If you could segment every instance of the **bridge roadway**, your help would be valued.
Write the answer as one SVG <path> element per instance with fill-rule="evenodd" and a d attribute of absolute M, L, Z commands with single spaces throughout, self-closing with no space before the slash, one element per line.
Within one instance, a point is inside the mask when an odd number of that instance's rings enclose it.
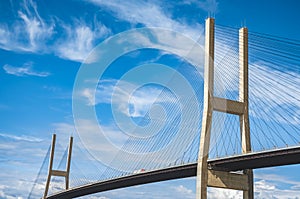
<path fill-rule="evenodd" d="M 91 194 L 111 190 L 155 182 L 196 176 L 197 170 L 197 163 L 191 163 L 189 164 L 181 165 L 167 168 L 139 173 L 108 180 L 96 182 L 76 187 L 48 196 L 47 199 L 60 199 L 73 198 Z M 253 169 L 287 165 L 296 164 L 300 164 L 300 146 L 287 148 L 271 150 L 260 152 L 256 152 L 245 154 L 222 158 L 208 160 L 209 168 L 214 170 L 229 171 L 237 171 L 245 169 Z"/>

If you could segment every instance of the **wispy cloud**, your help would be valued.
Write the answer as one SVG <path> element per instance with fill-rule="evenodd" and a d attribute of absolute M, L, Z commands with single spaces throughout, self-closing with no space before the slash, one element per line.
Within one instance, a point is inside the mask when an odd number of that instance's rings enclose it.
<path fill-rule="evenodd" d="M 95 42 L 97 39 L 105 37 L 111 33 L 110 29 L 104 25 L 100 23 L 95 24 L 95 29 L 89 26 L 83 22 L 78 22 L 75 26 L 67 25 L 61 25 L 66 34 L 66 38 L 62 38 L 57 45 L 57 50 L 55 53 L 60 57 L 66 59 L 78 61 L 84 61 L 95 45 Z"/>
<path fill-rule="evenodd" d="M 39 14 L 37 4 L 31 0 L 29 1 L 24 1 L 22 8 L 17 13 L 18 20 L 11 25 L 7 24 L 0 24 L 0 48 L 13 51 L 22 51 L 38 53 L 52 53 L 64 59 L 82 62 L 95 46 L 96 42 L 106 37 L 111 34 L 111 30 L 107 26 L 96 20 L 91 24 L 88 24 L 82 20 L 74 19 L 72 24 L 61 21 L 57 16 L 49 16 L 47 20 L 43 19 Z M 172 15 L 157 2 L 115 1 L 111 1 L 91 0 L 92 3 L 105 8 L 113 13 L 118 19 L 135 24 L 142 24 L 148 27 L 160 27 L 174 30 L 189 36 L 195 40 L 203 39 L 203 26 L 198 23 L 191 25 L 180 22 L 172 18 Z M 64 33 L 58 35 L 57 32 Z"/>
<path fill-rule="evenodd" d="M 172 18 L 170 13 L 163 9 L 163 6 L 153 1 L 132 1 L 134 0 L 124 1 L 119 0 L 115 1 L 95 0 L 88 0 L 91 2 L 99 6 L 107 9 L 113 13 L 116 17 L 122 20 L 129 22 L 133 24 L 137 24 L 139 23 L 144 25 L 147 27 L 161 27 L 174 30 L 182 33 L 187 35 L 196 40 L 200 37 L 203 30 L 203 26 L 197 23 L 193 26 L 188 25 L 177 21 Z"/>
<path fill-rule="evenodd" d="M 149 110 L 151 106 L 155 103 L 172 103 L 176 102 L 176 98 L 162 89 L 154 86 L 150 86 L 144 87 L 140 89 L 134 90 L 138 87 L 132 83 L 127 82 L 123 81 L 119 81 L 114 79 L 107 80 L 102 80 L 99 85 L 94 96 L 94 92 L 90 89 L 86 89 L 82 90 L 80 95 L 86 99 L 88 105 L 93 106 L 102 103 L 108 104 L 113 103 L 118 106 L 119 110 L 120 111 L 128 116 L 135 117 L 143 117 Z M 159 95 L 164 94 L 163 98 Z M 134 92 L 132 93 L 132 89 Z"/>
<path fill-rule="evenodd" d="M 39 15 L 37 4 L 32 0 L 21 2 L 21 8 L 16 12 L 17 20 L 12 25 L 8 24 L 0 24 L 0 48 L 10 51 L 31 52 L 41 54 L 48 53 L 52 53 L 64 59 L 82 62 L 94 47 L 97 39 L 104 38 L 110 34 L 110 29 L 97 20 L 94 20 L 93 24 L 88 24 L 82 21 L 74 19 L 75 23 L 67 23 L 54 16 L 49 16 L 49 19 L 45 20 Z M 62 34 L 57 35 L 57 32 L 62 32 Z"/>
<path fill-rule="evenodd" d="M 300 182 L 298 181 L 292 180 L 286 177 L 287 176 L 283 176 L 276 174 L 258 173 L 255 175 L 256 179 L 258 179 L 265 182 L 266 181 L 271 181 L 275 183 L 276 184 L 271 186 L 286 184 L 289 185 L 290 185 L 291 189 L 299 190 L 300 193 Z"/>
<path fill-rule="evenodd" d="M 118 189 L 110 192 L 97 194 L 95 195 L 99 197 L 110 198 L 134 199 L 141 199 L 139 198 L 148 199 L 166 199 L 170 198 L 175 199 L 191 199 L 195 198 L 195 192 L 185 186 L 181 185 L 193 179 L 182 179 L 180 180 L 164 182 L 160 182 L 149 184 L 136 186 L 124 189 Z"/>
<path fill-rule="evenodd" d="M 0 133 L 0 135 L 2 138 L 6 138 L 11 139 L 17 141 L 35 142 L 39 142 L 43 141 L 42 139 L 35 137 L 25 135 L 17 136 L 12 134 L 8 134 Z"/>
<path fill-rule="evenodd" d="M 178 199 L 179 198 L 185 198 L 189 199 L 188 198 L 192 199 L 195 198 L 195 193 L 190 189 L 183 185 L 179 185 L 175 187 L 172 188 L 176 191 Z"/>
<path fill-rule="evenodd" d="M 242 193 L 241 191 L 225 189 L 217 188 L 208 188 L 208 194 L 207 194 L 209 199 L 238 199 L 242 199 Z"/>
<path fill-rule="evenodd" d="M 3 199 L 16 199 L 35 198 L 40 198 L 44 192 L 45 186 L 44 181 L 45 183 L 46 179 L 42 182 L 40 182 L 36 183 L 34 188 L 33 193 L 31 193 L 30 197 L 28 197 L 30 190 L 34 183 L 32 179 L 10 179 L 10 180 L 9 184 L 5 185 L 0 185 L 0 198 Z M 50 186 L 50 190 L 52 190 L 52 189 L 54 182 L 52 181 Z M 2 174 L 1 177 L 5 177 Z M 63 183 L 59 184 L 60 185 Z"/>
<path fill-rule="evenodd" d="M 40 18 L 37 11 L 35 11 L 35 16 L 31 16 L 28 14 L 23 13 L 19 10 L 19 16 L 23 21 L 25 24 L 25 31 L 29 45 L 28 50 L 36 52 L 36 51 L 44 48 L 44 46 L 41 46 L 45 43 L 43 41 L 46 39 L 51 38 L 52 34 L 53 34 L 54 24 L 49 25 L 44 22 L 41 17 Z"/>
<path fill-rule="evenodd" d="M 9 199 L 18 199 L 27 198 L 37 174 L 42 164 L 43 160 L 47 160 L 49 158 L 45 155 L 49 146 L 50 140 L 44 139 L 37 136 L 31 136 L 24 134 L 18 135 L 11 133 L 0 133 L 0 158 L 1 162 L 0 185 L 0 198 Z M 41 194 L 44 189 L 44 184 L 38 188 L 41 192 L 34 194 L 32 198 L 37 198 L 41 196 Z M 44 177 L 46 176 L 47 168 L 48 164 L 45 164 L 46 167 L 41 171 Z M 41 182 L 44 183 L 45 179 Z"/>
<path fill-rule="evenodd" d="M 90 196 L 89 199 L 110 199 L 110 198 L 103 196 Z"/>
<path fill-rule="evenodd" d="M 201 1 L 197 0 L 184 0 L 182 3 L 190 5 L 194 5 L 200 8 L 205 11 L 210 12 L 208 13 L 215 14 L 218 10 L 218 5 L 219 3 L 215 0 L 205 0 Z"/>
<path fill-rule="evenodd" d="M 31 52 L 40 53 L 46 50 L 45 45 L 45 41 L 50 38 L 51 38 L 54 33 L 54 29 L 55 25 L 53 21 L 46 23 L 40 16 L 38 12 L 36 3 L 31 0 L 25 1 L 23 3 L 24 12 L 19 10 L 17 14 L 18 14 L 19 20 L 17 21 L 11 26 L 7 24 L 0 24 L 0 47 L 7 50 L 20 51 L 24 51 Z"/>
<path fill-rule="evenodd" d="M 296 199 L 300 194 L 299 186 L 299 182 L 287 179 L 286 178 L 285 176 L 281 176 L 276 174 L 255 174 L 254 192 L 255 198 L 260 199 L 271 199 L 275 198 L 282 199 L 294 198 Z M 230 190 L 226 189 L 208 188 L 209 198 L 226 198 L 235 199 L 242 198 L 242 192 L 240 191 Z M 285 189 L 280 188 L 280 185 L 284 185 L 282 184 L 287 184 L 291 185 L 290 187 L 286 187 Z M 293 188 L 297 186 L 297 189 Z"/>
<path fill-rule="evenodd" d="M 260 180 L 255 182 L 254 192 L 255 194 L 255 198 L 262 199 L 274 199 L 272 198 L 285 199 L 293 198 L 297 199 L 300 194 L 300 190 L 295 190 L 287 188 L 286 189 L 282 189 L 277 186 L 269 181 L 265 180 Z"/>
<path fill-rule="evenodd" d="M 127 139 L 127 135 L 125 135 L 120 131 L 118 129 L 108 125 L 100 127 L 104 130 L 106 138 L 114 144 L 114 146 L 121 147 L 125 143 Z M 80 129 L 75 129 L 74 125 L 69 123 L 65 123 L 61 122 L 63 123 L 53 123 L 52 125 L 54 128 L 55 132 L 59 134 L 60 138 L 60 140 L 63 140 L 65 144 L 69 138 L 70 135 L 72 135 L 76 137 L 75 131 Z M 93 136 L 97 135 L 96 131 L 99 131 L 99 127 L 88 120 L 83 121 L 82 119 L 81 123 L 81 130 L 83 130 L 79 132 L 86 134 L 84 135 L 88 135 L 91 141 L 95 140 L 95 138 L 101 136 L 99 135 L 93 138 Z M 98 139 L 99 142 L 94 146 L 93 146 L 95 150 L 104 151 L 110 151 L 110 145 L 105 145 L 104 142 L 101 145 L 100 143 L 102 140 Z M 74 131 L 74 135 L 73 134 Z"/>
<path fill-rule="evenodd" d="M 22 64 L 24 65 L 20 67 L 12 66 L 7 64 L 3 66 L 3 68 L 7 74 L 9 74 L 17 76 L 29 76 L 46 77 L 50 75 L 50 73 L 48 72 L 42 72 L 36 71 L 33 69 L 33 65 L 32 62 L 27 62 L 29 63 Z"/>

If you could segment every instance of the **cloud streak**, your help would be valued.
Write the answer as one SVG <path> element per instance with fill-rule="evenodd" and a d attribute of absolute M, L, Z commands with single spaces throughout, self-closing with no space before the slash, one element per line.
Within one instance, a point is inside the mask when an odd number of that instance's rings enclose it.
<path fill-rule="evenodd" d="M 190 26 L 172 19 L 171 14 L 166 12 L 163 8 L 163 6 L 158 4 L 159 3 L 154 3 L 150 1 L 134 1 L 130 0 L 125 2 L 120 0 L 115 1 L 95 0 L 88 0 L 92 3 L 101 7 L 103 7 L 112 12 L 118 19 L 126 21 L 132 24 L 142 24 L 148 27 L 162 27 L 168 29 L 174 30 L 189 36 L 195 40 L 197 40 L 202 35 L 203 27 L 202 25 L 197 23 L 193 26 Z"/>
<path fill-rule="evenodd" d="M 88 25 L 83 22 L 80 22 L 74 26 L 68 25 L 64 25 L 62 26 L 66 34 L 66 38 L 61 39 L 59 43 L 58 41 L 57 47 L 57 51 L 55 53 L 60 57 L 64 59 L 74 60 L 77 61 L 81 62 L 85 60 L 88 55 L 92 50 L 94 48 L 95 42 L 98 39 L 108 36 L 111 32 L 109 28 L 108 28 L 104 25 L 99 23 L 95 24 L 96 28 L 89 27 Z"/>
<path fill-rule="evenodd" d="M 19 20 L 14 23 L 10 28 L 8 24 L 0 24 L 0 46 L 2 49 L 14 51 L 21 51 L 39 53 L 46 51 L 47 49 L 44 41 L 50 39 L 54 33 L 54 29 L 55 25 L 53 21 L 47 24 L 40 16 L 37 10 L 37 5 L 31 0 L 29 1 L 24 1 L 23 4 L 24 12 L 19 10 L 17 13 Z"/>
<path fill-rule="evenodd" d="M 39 138 L 35 137 L 33 137 L 25 135 L 18 136 L 9 134 L 0 133 L 0 135 L 2 138 L 6 138 L 7 140 L 7 138 L 12 140 L 19 141 L 34 142 L 42 142 L 43 140 Z"/>
<path fill-rule="evenodd" d="M 26 135 L 25 134 L 19 135 L 4 133 L 0 133 L 0 158 L 1 162 L 0 185 L 0 198 L 4 198 L 11 199 L 13 198 L 18 199 L 27 198 L 29 192 L 36 176 L 37 172 L 40 168 L 41 163 L 45 157 L 48 145 L 50 141 L 47 141 L 38 137 Z M 41 196 L 34 195 L 35 199 Z M 40 186 L 41 190 L 45 187 Z"/>
<path fill-rule="evenodd" d="M 74 24 L 69 24 L 61 20 L 55 16 L 50 16 L 50 19 L 46 21 L 39 15 L 37 4 L 31 0 L 27 1 L 24 1 L 21 7 L 17 12 L 17 20 L 12 25 L 6 24 L 0 24 L 0 48 L 10 51 L 23 52 L 30 52 L 40 54 L 50 54 L 52 53 L 63 59 L 82 62 L 93 48 L 98 39 L 102 39 L 111 33 L 110 29 L 96 20 L 95 20 L 93 24 L 87 24 L 83 21 L 75 20 Z M 64 34 L 56 34 L 61 31 Z"/>
<path fill-rule="evenodd" d="M 160 88 L 153 86 L 147 86 L 136 90 L 134 88 L 138 87 L 132 83 L 127 82 L 123 81 L 119 81 L 114 79 L 108 79 L 106 80 L 102 80 L 99 84 L 95 96 L 93 96 L 92 90 L 87 88 L 81 91 L 81 95 L 86 101 L 87 105 L 92 106 L 103 103 L 108 104 L 114 103 L 122 113 L 128 116 L 135 117 L 144 117 L 154 103 L 174 103 L 176 100 L 176 98 L 170 94 L 164 92 L 164 98 L 160 97 L 163 92 L 162 88 Z M 130 93 L 131 90 L 135 90 L 133 93 Z M 121 89 L 126 87 L 127 90 Z M 118 82 L 119 86 L 117 84 Z"/>
<path fill-rule="evenodd" d="M 210 12 L 208 13 L 215 14 L 218 10 L 218 5 L 219 3 L 215 0 L 206 0 L 202 1 L 196 0 L 185 0 L 181 3 L 186 4 L 196 6 L 200 8 L 205 11 Z"/>
<path fill-rule="evenodd" d="M 22 77 L 25 76 L 29 76 L 46 77 L 50 75 L 50 73 L 48 72 L 40 72 L 36 71 L 32 68 L 32 64 L 30 61 L 29 63 L 25 63 L 23 66 L 19 67 L 12 66 L 7 64 L 3 66 L 4 71 L 8 74 Z"/>

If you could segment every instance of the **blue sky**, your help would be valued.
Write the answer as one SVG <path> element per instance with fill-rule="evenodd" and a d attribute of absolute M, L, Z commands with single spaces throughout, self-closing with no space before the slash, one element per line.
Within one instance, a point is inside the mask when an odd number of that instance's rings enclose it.
<path fill-rule="evenodd" d="M 69 136 L 74 135 L 76 143 L 74 163 L 78 169 L 92 158 L 83 156 L 85 150 L 78 137 L 92 146 L 98 143 L 93 142 L 93 132 L 97 132 L 96 125 L 76 112 L 77 105 L 84 104 L 88 110 L 95 106 L 96 118 L 100 121 L 106 137 L 118 149 L 128 142 L 128 136 L 150 136 L 145 134 L 136 134 L 137 131 L 127 131 L 128 135 L 120 135 L 118 128 L 123 128 L 127 120 L 121 118 L 120 123 L 114 121 L 115 117 L 128 116 L 137 124 L 144 126 L 150 125 L 149 117 L 161 117 L 165 115 L 159 108 L 149 115 L 148 111 L 154 102 L 161 106 L 180 99 L 171 92 L 177 89 L 164 81 L 164 77 L 171 81 L 172 70 L 179 71 L 189 84 L 204 86 L 200 74 L 188 63 L 183 58 L 197 64 L 192 50 L 180 44 L 196 41 L 203 46 L 204 22 L 210 12 L 216 19 L 216 23 L 237 28 L 246 25 L 250 31 L 264 33 L 300 40 L 299 13 L 299 2 L 291 0 L 279 1 L 244 1 L 232 0 L 216 1 L 212 0 L 202 1 L 193 0 L 171 1 L 137 1 L 133 0 L 123 1 L 116 0 L 112 1 L 93 0 L 37 1 L 30 0 L 24 1 L 5 0 L 0 3 L 0 166 L 0 198 L 27 198 L 51 141 L 52 132 L 57 132 L 61 150 L 65 146 Z M 141 48 L 145 45 L 147 49 L 126 52 L 126 48 L 103 73 L 98 84 L 99 76 L 94 76 L 93 70 L 88 78 L 80 75 L 86 66 L 93 66 L 94 54 L 99 55 L 97 49 L 102 49 L 101 42 L 113 37 L 105 43 L 120 41 L 125 38 L 129 40 L 129 35 L 123 31 L 132 31 L 138 28 L 154 28 L 176 31 L 176 35 L 162 31 L 156 33 L 170 34 L 163 40 L 174 39 L 174 46 L 168 46 L 156 43 L 136 45 Z M 299 166 L 292 166 L 255 170 L 255 186 L 256 198 L 295 198 L 300 195 L 300 183 Z M 185 179 L 140 186 L 103 193 L 88 198 L 195 198 L 195 178 Z M 159 68 L 160 74 L 155 70 L 147 70 L 147 78 L 135 70 L 136 76 L 126 76 L 134 67 L 157 62 L 157 68 L 164 64 L 169 66 L 168 70 Z M 210 198 L 241 198 L 240 194 L 234 191 L 209 189 Z M 101 142 L 101 147 L 90 153 L 100 152 L 104 154 L 100 159 L 105 162 L 100 169 L 110 160 L 115 167 L 120 166 L 120 162 L 109 158 L 110 148 Z M 168 109 L 176 113 L 182 110 L 175 104 Z M 97 58 L 102 61 L 117 51 L 109 50 L 107 56 Z M 79 81 L 86 82 L 87 89 L 76 86 Z M 140 87 L 145 81 L 152 78 L 154 82 Z M 199 95 L 195 100 L 201 101 L 202 93 L 193 87 Z M 157 152 L 165 145 L 150 149 Z M 111 157 L 119 157 L 123 154 L 115 152 Z M 169 119 L 178 120 L 181 116 L 175 115 Z M 164 87 L 169 89 L 164 89 L 156 82 L 165 83 Z M 129 145 L 128 152 L 137 152 Z M 97 85 L 97 91 L 93 93 L 93 85 Z M 87 166 L 83 171 L 96 168 Z M 190 87 L 180 87 L 189 92 Z M 111 101 L 111 95 L 115 95 L 115 101 Z M 157 120 L 153 128 L 161 123 Z M 197 125 L 197 121 L 188 125 Z M 78 125 L 76 132 L 74 123 Z M 170 138 L 177 137 L 173 133 Z M 148 142 L 156 142 L 150 138 Z M 119 82 L 118 89 L 114 88 Z M 98 73 L 94 67 L 94 73 Z M 179 149 L 178 154 L 183 153 Z M 92 173 L 86 175 L 92 177 Z M 185 66 L 184 71 L 181 66 Z"/>

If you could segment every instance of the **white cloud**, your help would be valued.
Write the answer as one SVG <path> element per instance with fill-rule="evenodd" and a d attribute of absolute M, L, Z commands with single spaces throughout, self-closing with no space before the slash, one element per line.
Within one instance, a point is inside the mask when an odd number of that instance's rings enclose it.
<path fill-rule="evenodd" d="M 95 46 L 95 42 L 100 39 L 102 39 L 111 34 L 111 30 L 102 23 L 95 20 L 93 24 L 86 24 L 85 22 L 77 20 L 74 24 L 66 24 L 65 22 L 57 23 L 55 22 L 60 20 L 56 17 L 50 16 L 50 20 L 44 20 L 40 15 L 36 4 L 32 1 L 25 1 L 23 7 L 23 11 L 18 11 L 18 14 L 20 21 L 10 26 L 6 24 L 0 24 L 0 47 L 7 50 L 18 51 L 28 51 L 36 53 L 53 53 L 64 59 L 82 62 Z M 148 27 L 160 27 L 175 30 L 187 35 L 195 40 L 202 39 L 201 42 L 203 42 L 203 26 L 198 23 L 192 26 L 176 21 L 158 4 L 147 2 L 125 1 L 127 2 L 109 1 L 95 1 L 93 3 L 107 8 L 114 13 L 121 19 L 136 24 L 141 23 Z M 56 30 L 63 29 L 63 34 L 57 35 Z M 54 36 L 59 36 L 54 39 Z"/>
<path fill-rule="evenodd" d="M 207 195 L 209 199 L 242 199 L 242 193 L 241 191 L 225 189 L 217 188 L 208 188 L 208 192 Z"/>
<path fill-rule="evenodd" d="M 262 180 L 255 182 L 254 193 L 255 191 L 255 198 L 260 199 L 275 199 L 273 198 L 282 199 L 299 199 L 300 194 L 300 190 L 286 189 L 281 189 L 277 187 L 277 186 L 270 182 L 265 180 Z"/>
<path fill-rule="evenodd" d="M 102 197 L 112 198 L 133 199 L 141 199 L 139 198 L 148 199 L 194 199 L 195 195 L 194 191 L 191 190 L 185 186 L 179 184 L 187 180 L 185 179 L 180 179 L 182 180 L 170 181 L 160 182 L 130 187 L 123 189 L 119 189 L 102 193 L 95 194 L 97 195 L 95 196 Z"/>
<path fill-rule="evenodd" d="M 51 38 L 54 33 L 54 26 L 55 28 L 54 22 L 46 23 L 40 16 L 37 10 L 36 4 L 31 0 L 29 1 L 24 1 L 23 5 L 25 12 L 19 11 L 18 10 L 18 14 L 20 21 L 15 22 L 10 28 L 6 25 L 0 24 L 0 47 L 7 50 L 20 51 L 24 51 L 31 52 L 40 53 L 46 50 L 45 45 L 45 40 Z"/>
<path fill-rule="evenodd" d="M 57 138 L 57 142 L 61 143 L 64 146 L 67 144 L 65 143 L 69 143 L 69 138 L 75 134 L 76 134 L 76 130 L 73 124 L 69 123 L 59 122 L 61 123 L 54 123 L 52 124 L 54 133 L 57 134 L 58 140 Z"/>
<path fill-rule="evenodd" d="M 89 25 L 84 22 L 76 22 L 73 24 L 68 24 L 64 22 L 56 23 L 58 21 L 62 21 L 58 18 L 51 15 L 47 21 L 40 16 L 36 3 L 31 0 L 27 1 L 24 1 L 21 8 L 17 13 L 18 19 L 12 25 L 6 24 L 0 24 L 0 48 L 11 51 L 31 52 L 44 54 L 45 53 L 53 53 L 64 59 L 82 62 L 93 48 L 97 39 L 105 37 L 111 33 L 109 28 L 95 20 L 93 24 Z M 57 30 L 62 30 L 62 34 L 58 35 Z"/>
<path fill-rule="evenodd" d="M 89 196 L 85 198 L 92 199 L 110 199 L 110 198 L 103 196 Z"/>
<path fill-rule="evenodd" d="M 10 49 L 11 47 L 9 43 L 10 37 L 11 36 L 10 33 L 11 32 L 9 32 L 7 27 L 2 25 L 2 28 L 0 25 L 0 47 L 4 49 Z"/>
<path fill-rule="evenodd" d="M 195 5 L 205 11 L 209 12 L 211 14 L 215 14 L 218 10 L 218 5 L 219 3 L 215 0 L 206 0 L 202 1 L 198 0 L 184 0 L 182 3 L 190 5 Z"/>
<path fill-rule="evenodd" d="M 94 151 L 103 152 L 103 155 L 108 154 L 108 156 L 111 156 L 110 152 L 112 147 L 116 147 L 120 149 L 126 141 L 128 139 L 127 135 L 126 135 L 115 127 L 109 125 L 105 126 L 100 126 L 106 136 L 101 139 L 101 135 L 97 133 L 99 130 L 98 125 L 94 124 L 88 120 L 81 120 L 80 133 L 84 134 L 84 136 L 88 136 L 91 143 L 81 143 L 80 137 L 83 136 L 82 134 L 78 134 L 77 130 L 73 124 L 67 123 L 57 123 L 51 124 L 54 128 L 55 133 L 57 133 L 59 137 L 59 142 L 64 143 L 62 144 L 68 143 L 68 140 L 71 135 L 76 139 L 78 143 L 75 145 L 82 147 L 81 144 L 84 144 Z M 106 142 L 102 139 L 108 139 L 109 143 Z M 103 157 L 103 159 L 107 158 L 109 159 L 112 157 Z M 93 142 L 96 140 L 98 142 Z"/>
<path fill-rule="evenodd" d="M 32 63 L 30 62 L 28 63 L 23 64 L 23 66 L 19 67 L 12 66 L 7 64 L 3 66 L 3 68 L 7 74 L 9 74 L 17 76 L 29 76 L 46 77 L 50 75 L 50 73 L 48 72 L 40 72 L 33 70 Z"/>
<path fill-rule="evenodd" d="M 162 5 L 156 4 L 150 1 L 125 1 L 119 0 L 115 1 L 97 0 L 88 0 L 91 2 L 99 6 L 104 7 L 111 11 L 120 19 L 129 22 L 133 24 L 137 24 L 139 23 L 143 24 L 147 27 L 160 27 L 180 32 L 189 36 L 195 40 L 198 40 L 199 37 L 202 36 L 203 26 L 197 23 L 192 27 L 188 25 L 184 24 L 172 19 L 169 12 L 168 14 L 163 8 Z"/>
<path fill-rule="evenodd" d="M 256 179 L 262 180 L 260 181 L 262 182 L 271 181 L 276 184 L 272 185 L 273 186 L 282 184 L 286 184 L 290 186 L 292 188 L 290 189 L 300 190 L 300 182 L 298 181 L 290 180 L 288 177 L 279 175 L 277 174 L 270 174 L 262 173 L 258 173 L 255 175 Z"/>
<path fill-rule="evenodd" d="M 17 136 L 12 134 L 8 134 L 0 133 L 0 136 L 4 138 L 7 138 L 12 139 L 18 141 L 34 142 L 42 142 L 43 140 L 39 138 L 25 135 Z"/>
<path fill-rule="evenodd" d="M 265 192 L 274 191 L 276 189 L 275 185 L 266 183 L 266 181 L 263 180 L 255 182 L 255 187 L 257 191 L 258 189 L 258 192 L 263 191 L 261 192 Z"/>
<path fill-rule="evenodd" d="M 47 25 L 39 16 L 37 12 L 36 13 L 37 16 L 31 17 L 19 11 L 19 15 L 22 20 L 23 18 L 23 20 L 25 24 L 25 30 L 29 44 L 29 48 L 27 49 L 30 51 L 36 52 L 44 48 L 45 47 L 40 44 L 44 44 L 44 40 L 52 37 L 54 26 L 53 24 Z"/>
<path fill-rule="evenodd" d="M 57 45 L 57 50 L 55 53 L 60 57 L 66 59 L 73 60 L 81 62 L 84 61 L 95 45 L 95 41 L 100 38 L 102 38 L 110 34 L 110 29 L 108 28 L 104 25 L 99 23 L 95 24 L 96 29 L 95 27 L 94 29 L 83 22 L 78 22 L 78 24 L 74 26 L 66 25 L 67 24 L 63 25 L 62 26 L 66 34 L 66 38 L 62 38 L 60 42 Z"/>
<path fill-rule="evenodd" d="M 14 195 L 16 194 L 7 193 L 6 190 L 10 188 L 9 187 L 4 185 L 0 185 L 0 198 L 5 199 L 23 199 L 23 197 L 19 196 Z"/>
<path fill-rule="evenodd" d="M 85 98 L 86 98 L 87 104 L 87 105 L 92 106 L 96 105 L 95 95 L 93 95 L 93 91 L 90 89 L 86 88 L 82 90 L 80 95 Z"/>
<path fill-rule="evenodd" d="M 300 196 L 299 182 L 287 179 L 286 176 L 276 175 L 278 174 L 273 174 L 257 173 L 259 174 L 255 174 L 254 193 L 254 197 L 258 199 L 299 199 L 298 197 Z M 208 191 L 208 196 L 209 198 L 228 199 L 233 199 L 242 198 L 242 192 L 240 191 L 224 189 L 214 188 L 209 188 Z M 285 184 L 289 184 L 290 186 L 284 189 L 279 187 L 283 186 L 281 185 L 287 185 Z M 295 190 L 294 187 L 299 187 Z"/>
<path fill-rule="evenodd" d="M 0 136 L 0 158 L 2 163 L 1 167 L 0 180 L 0 198 L 6 198 L 4 199 L 15 198 L 13 199 L 22 198 L 27 198 L 28 194 L 30 191 L 36 176 L 45 157 L 48 145 L 51 142 L 42 139 L 38 137 L 29 136 L 25 135 L 17 135 L 1 133 Z M 33 198 L 37 198 L 39 196 L 35 194 Z M 42 171 L 43 172 L 47 170 L 45 167 L 46 170 Z"/>
<path fill-rule="evenodd" d="M 188 195 L 193 193 L 194 192 L 190 189 L 189 189 L 182 185 L 178 185 L 180 186 L 175 187 L 175 190 L 181 194 Z"/>
<path fill-rule="evenodd" d="M 94 92 L 90 89 L 86 89 L 82 90 L 80 95 L 86 99 L 88 105 L 93 106 L 101 103 L 105 103 L 109 104 L 113 103 L 117 106 L 120 111 L 128 116 L 135 117 L 143 117 L 150 110 L 151 106 L 155 103 L 161 103 L 165 102 L 172 103 L 176 102 L 176 98 L 169 94 L 164 92 L 164 97 L 159 97 L 163 92 L 162 88 L 159 88 L 152 86 L 143 87 L 136 90 L 134 89 L 139 87 L 138 86 L 128 82 L 123 81 L 119 81 L 112 79 L 107 80 L 103 80 L 100 82 L 95 95 L 93 95 Z M 132 89 L 134 92 L 132 93 Z"/>

